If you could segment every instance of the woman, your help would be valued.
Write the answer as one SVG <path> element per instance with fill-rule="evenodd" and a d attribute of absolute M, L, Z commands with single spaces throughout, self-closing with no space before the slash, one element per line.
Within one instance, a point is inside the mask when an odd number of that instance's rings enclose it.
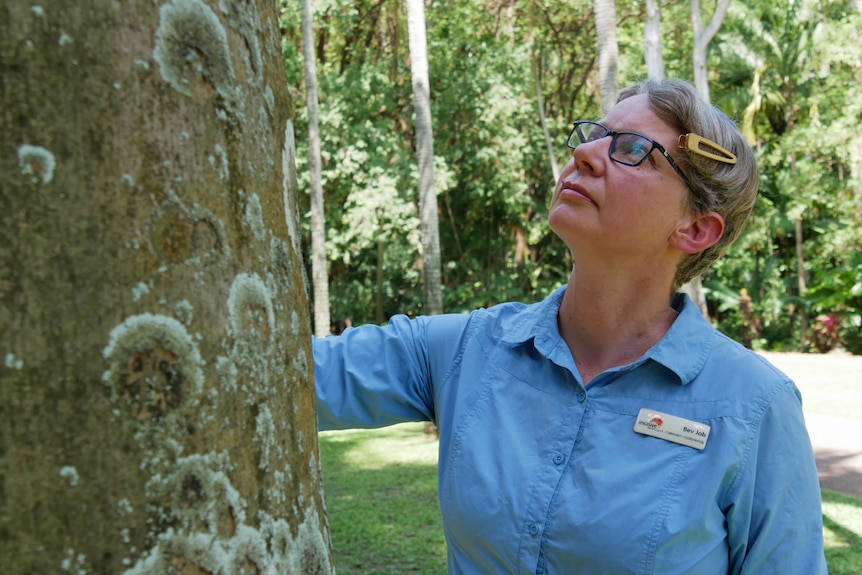
<path fill-rule="evenodd" d="M 314 343 L 320 429 L 381 426 L 408 420 L 432 420 L 440 430 L 439 489 L 451 574 L 807 574 L 825 573 L 818 478 L 795 384 L 768 362 L 717 332 L 678 288 L 707 269 L 738 236 L 752 208 L 759 182 L 754 155 L 736 127 L 724 114 L 701 100 L 687 82 L 667 80 L 639 84 L 623 91 L 618 103 L 600 123 L 577 122 L 568 142 L 573 153 L 556 186 L 549 217 L 550 226 L 571 250 L 576 265 L 568 284 L 537 305 L 509 303 L 463 315 L 443 315 L 412 320 L 396 315 L 387 327 L 365 326 Z"/>

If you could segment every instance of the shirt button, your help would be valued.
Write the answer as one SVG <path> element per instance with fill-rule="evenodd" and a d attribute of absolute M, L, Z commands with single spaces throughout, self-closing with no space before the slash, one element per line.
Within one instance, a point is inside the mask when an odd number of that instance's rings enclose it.
<path fill-rule="evenodd" d="M 583 391 L 579 391 L 578 396 L 577 398 L 580 403 L 583 403 L 586 399 L 586 393 Z"/>
<path fill-rule="evenodd" d="M 535 536 L 539 534 L 540 528 L 538 524 L 537 523 L 533 523 L 532 525 L 531 523 L 529 530 L 531 535 Z"/>
<path fill-rule="evenodd" d="M 562 464 L 565 459 L 564 455 L 559 454 L 555 454 L 553 458 L 553 464 L 558 465 Z"/>

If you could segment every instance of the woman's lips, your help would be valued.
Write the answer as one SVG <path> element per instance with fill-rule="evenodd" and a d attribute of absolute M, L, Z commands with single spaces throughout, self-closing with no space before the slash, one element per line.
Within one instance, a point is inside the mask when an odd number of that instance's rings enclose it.
<path fill-rule="evenodd" d="M 565 183 L 560 190 L 560 195 L 575 200 L 586 201 L 596 206 L 596 203 L 588 192 L 582 187 L 576 184 Z"/>

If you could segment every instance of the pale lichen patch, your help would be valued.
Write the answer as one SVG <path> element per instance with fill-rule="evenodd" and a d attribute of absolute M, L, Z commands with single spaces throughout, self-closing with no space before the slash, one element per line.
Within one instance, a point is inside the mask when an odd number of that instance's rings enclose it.
<path fill-rule="evenodd" d="M 234 392 L 237 390 L 237 385 L 238 371 L 235 363 L 228 358 L 223 356 L 219 356 L 216 361 L 216 370 L 219 376 L 221 386 L 225 391 Z"/>
<path fill-rule="evenodd" d="M 264 240 L 266 230 L 263 218 L 263 209 L 259 198 L 257 194 L 253 192 L 248 198 L 245 209 L 244 216 L 244 220 L 246 224 L 251 230 L 255 238 L 259 240 Z"/>
<path fill-rule="evenodd" d="M 52 181 L 56 165 L 56 161 L 54 155 L 50 151 L 43 147 L 30 145 L 23 145 L 18 148 L 18 163 L 22 175 L 31 176 L 32 183 L 40 183 L 46 184 Z"/>
<path fill-rule="evenodd" d="M 234 75 L 226 31 L 215 12 L 205 3 L 200 0 L 174 0 L 160 7 L 160 23 L 156 33 L 156 47 L 153 54 L 155 60 L 159 63 L 163 79 L 179 92 L 195 99 L 207 97 L 211 93 L 218 93 L 226 106 L 233 107 L 236 96 Z"/>
<path fill-rule="evenodd" d="M 273 116 L 275 112 L 275 99 L 274 94 L 270 86 L 266 84 L 264 91 L 264 99 L 266 103 L 268 112 Z"/>
<path fill-rule="evenodd" d="M 186 532 L 198 531 L 229 538 L 235 534 L 237 526 L 245 522 L 245 504 L 239 493 L 232 485 L 223 469 L 227 466 L 228 460 L 225 453 L 220 456 L 195 454 L 179 459 L 166 477 L 155 479 L 148 484 L 148 494 L 152 499 L 165 502 L 165 507 L 173 517 L 173 523 Z"/>
<path fill-rule="evenodd" d="M 125 498 L 118 500 L 117 506 L 117 510 L 120 516 L 125 516 L 131 514 L 134 510 L 133 506 L 129 500 Z"/>
<path fill-rule="evenodd" d="M 285 131 L 285 142 L 282 154 L 282 164 L 283 178 L 282 187 L 285 210 L 285 216 L 289 237 L 296 252 L 300 252 L 300 238 L 298 232 L 298 224 L 295 207 L 296 191 L 298 187 L 295 174 L 295 168 L 296 148 L 293 122 L 289 119 L 286 124 Z"/>
<path fill-rule="evenodd" d="M 232 0 L 220 0 L 219 5 L 220 10 L 226 15 L 229 25 L 241 34 L 246 48 L 242 53 L 243 59 L 252 72 L 253 83 L 257 81 L 262 69 L 262 60 L 260 44 L 257 35 L 260 19 L 256 4 L 252 2 Z"/>
<path fill-rule="evenodd" d="M 66 479 L 68 483 L 71 487 L 75 487 L 79 484 L 80 478 L 78 472 L 76 468 L 72 466 L 65 466 L 60 469 L 59 474 L 60 477 Z"/>
<path fill-rule="evenodd" d="M 201 533 L 183 534 L 170 529 L 159 536 L 159 542 L 146 557 L 138 561 L 136 565 L 125 571 L 125 575 L 162 575 L 171 573 L 208 575 L 227 575 L 232 572 L 225 569 L 230 563 L 230 557 L 224 548 L 223 543 L 216 540 L 211 534 Z"/>
<path fill-rule="evenodd" d="M 150 292 L 150 287 L 144 282 L 139 282 L 136 286 L 132 288 L 132 295 L 133 301 L 137 302 L 145 295 Z"/>
<path fill-rule="evenodd" d="M 145 422 L 153 418 L 160 419 L 171 414 L 183 404 L 196 401 L 201 392 L 203 384 L 202 358 L 194 341 L 180 322 L 170 317 L 147 313 L 130 317 L 111 331 L 108 344 L 102 353 L 109 363 L 109 368 L 102 378 L 111 388 L 114 402 L 127 408 L 138 421 Z"/>
<path fill-rule="evenodd" d="M 61 563 L 60 567 L 63 571 L 75 573 L 77 575 L 84 575 L 89 572 L 86 568 L 86 555 L 82 553 L 76 553 L 75 550 L 70 548 L 66 551 L 66 556 Z"/>
<path fill-rule="evenodd" d="M 229 162 L 227 154 L 223 147 L 219 144 L 215 144 L 214 149 L 214 154 L 209 156 L 209 161 L 211 165 L 216 171 L 222 181 L 227 182 L 230 177 L 230 173 Z"/>
<path fill-rule="evenodd" d="M 274 419 L 268 407 L 264 404 L 258 407 L 258 413 L 256 417 L 256 434 L 253 441 L 259 445 L 261 456 L 259 466 L 264 471 L 269 469 L 271 454 L 274 448 L 278 447 L 277 436 L 277 432 Z"/>
<path fill-rule="evenodd" d="M 5 365 L 7 368 L 19 370 L 23 369 L 23 360 L 17 358 L 13 353 L 10 352 L 5 355 Z"/>
<path fill-rule="evenodd" d="M 192 305 L 188 300 L 184 299 L 175 305 L 174 308 L 176 317 L 185 325 L 190 326 L 192 323 L 194 315 L 194 309 Z"/>
<path fill-rule="evenodd" d="M 273 331 L 275 324 L 275 317 L 270 292 L 257 274 L 251 273 L 240 273 L 236 277 L 231 287 L 228 299 L 228 306 L 232 331 L 235 336 L 244 333 L 256 333 L 268 336 Z"/>

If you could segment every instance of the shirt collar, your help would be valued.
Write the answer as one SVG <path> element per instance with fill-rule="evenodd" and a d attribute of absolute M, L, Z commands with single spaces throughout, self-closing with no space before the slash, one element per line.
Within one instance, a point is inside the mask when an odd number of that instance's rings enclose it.
<path fill-rule="evenodd" d="M 717 332 L 703 316 L 699 308 L 687 294 L 679 293 L 673 298 L 672 307 L 680 314 L 662 339 L 645 353 L 635 364 L 651 360 L 663 365 L 678 376 L 681 386 L 689 383 L 700 373 L 707 359 Z M 569 358 L 565 363 L 571 362 L 569 351 L 559 332 L 557 317 L 567 286 L 565 285 L 556 290 L 545 300 L 527 307 L 504 326 L 502 341 L 509 344 L 518 345 L 533 340 L 537 350 L 550 359 L 564 351 Z"/>
<path fill-rule="evenodd" d="M 711 351 L 717 332 L 703 315 L 700 309 L 686 293 L 677 293 L 671 306 L 680 313 L 663 338 L 643 356 L 658 362 L 677 374 L 681 385 L 685 385 L 693 380 L 702 370 Z"/>

